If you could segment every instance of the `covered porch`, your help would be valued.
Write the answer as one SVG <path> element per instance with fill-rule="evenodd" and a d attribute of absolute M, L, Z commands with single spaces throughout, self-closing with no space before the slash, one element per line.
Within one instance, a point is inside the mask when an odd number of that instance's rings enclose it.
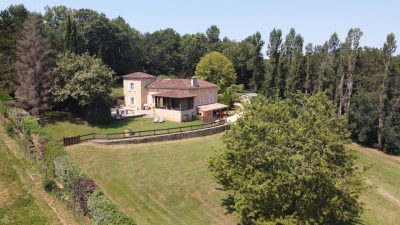
<path fill-rule="evenodd" d="M 209 123 L 214 122 L 217 120 L 223 119 L 227 118 L 228 112 L 228 106 L 220 103 L 212 103 L 214 104 L 209 104 L 205 105 L 197 106 L 197 110 L 199 117 L 200 115 L 203 122 L 207 122 Z"/>
<path fill-rule="evenodd" d="M 170 91 L 157 93 L 152 95 L 155 100 L 155 112 L 156 116 L 161 117 L 165 119 L 177 122 L 186 122 L 194 120 L 196 110 L 194 107 L 194 99 L 196 95 L 186 90 L 173 90 L 175 91 Z"/>

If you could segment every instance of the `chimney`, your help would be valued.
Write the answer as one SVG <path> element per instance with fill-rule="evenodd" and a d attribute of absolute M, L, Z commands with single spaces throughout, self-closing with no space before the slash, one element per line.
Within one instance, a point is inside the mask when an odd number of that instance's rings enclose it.
<path fill-rule="evenodd" d="M 191 84 L 193 87 L 197 87 L 197 78 L 192 77 L 191 80 Z"/>

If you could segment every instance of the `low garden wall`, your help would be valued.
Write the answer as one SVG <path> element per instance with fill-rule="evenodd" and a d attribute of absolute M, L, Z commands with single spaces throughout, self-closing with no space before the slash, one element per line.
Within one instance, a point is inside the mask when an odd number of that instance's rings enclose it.
<path fill-rule="evenodd" d="M 230 129 L 230 126 L 227 124 L 223 124 L 225 125 L 221 125 L 209 128 L 202 129 L 190 131 L 181 132 L 177 133 L 165 134 L 150 136 L 131 138 L 111 140 L 104 140 L 96 139 L 91 142 L 107 145 L 128 144 L 135 144 L 153 142 L 184 139 L 189 138 L 205 136 L 211 135 L 223 132 Z"/>

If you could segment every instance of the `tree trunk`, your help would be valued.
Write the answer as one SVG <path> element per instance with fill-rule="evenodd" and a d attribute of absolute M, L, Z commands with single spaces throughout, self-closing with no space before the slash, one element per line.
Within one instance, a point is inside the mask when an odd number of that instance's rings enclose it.
<path fill-rule="evenodd" d="M 337 115 L 339 116 L 342 115 L 342 110 L 344 102 L 345 95 L 344 94 L 343 88 L 345 75 L 343 72 L 343 74 L 340 81 L 338 88 L 339 88 L 339 102 L 338 111 Z"/>

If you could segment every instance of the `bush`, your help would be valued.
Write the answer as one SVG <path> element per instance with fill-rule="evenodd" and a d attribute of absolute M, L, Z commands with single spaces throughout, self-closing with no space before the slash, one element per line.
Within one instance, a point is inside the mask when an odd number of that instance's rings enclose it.
<path fill-rule="evenodd" d="M 13 137 L 14 130 L 13 121 L 8 121 L 10 122 L 6 123 L 5 128 L 6 132 L 9 137 Z"/>
<path fill-rule="evenodd" d="M 26 111 L 20 108 L 10 107 L 11 108 L 7 108 L 7 114 L 8 118 L 14 121 L 15 125 L 15 126 L 18 130 L 22 131 L 22 126 L 21 122 L 22 118 L 26 116 L 30 116 L 30 114 Z"/>
<path fill-rule="evenodd" d="M 32 141 L 31 133 L 32 134 L 38 134 L 39 131 L 41 127 L 37 120 L 34 117 L 30 116 L 25 116 L 21 118 L 21 124 L 22 132 L 27 139 L 31 141 Z"/>
<path fill-rule="evenodd" d="M 75 182 L 74 187 L 75 198 L 79 201 L 79 203 L 84 215 L 86 216 L 88 213 L 87 200 L 89 195 L 93 193 L 93 192 L 99 188 L 97 186 L 93 179 L 89 178 L 82 178 Z"/>
<path fill-rule="evenodd" d="M 111 112 L 110 107 L 108 104 L 104 103 L 98 103 L 88 106 L 86 109 L 86 119 L 89 124 L 96 125 L 107 125 L 111 123 Z"/>
<path fill-rule="evenodd" d="M 94 192 L 89 197 L 87 203 L 89 211 L 89 215 L 94 219 L 95 224 L 124 224 L 131 225 L 135 224 L 133 220 L 125 215 L 123 212 L 119 211 L 118 207 L 108 199 L 109 198 L 102 193 L 99 189 Z"/>
<path fill-rule="evenodd" d="M 74 194 L 74 188 L 75 182 L 76 182 L 81 178 L 86 177 L 85 175 L 73 161 L 68 154 L 65 154 L 61 155 L 55 155 L 53 158 L 54 170 L 54 174 L 59 181 L 60 181 L 63 186 L 70 194 Z"/>
<path fill-rule="evenodd" d="M 46 165 L 51 174 L 55 176 L 55 172 L 53 159 L 57 157 L 58 156 L 67 154 L 60 143 L 53 141 L 49 142 L 44 145 L 44 153 Z"/>
<path fill-rule="evenodd" d="M 52 193 L 56 188 L 57 187 L 55 181 L 51 179 L 46 178 L 43 182 L 42 184 L 44 189 L 47 193 Z"/>

